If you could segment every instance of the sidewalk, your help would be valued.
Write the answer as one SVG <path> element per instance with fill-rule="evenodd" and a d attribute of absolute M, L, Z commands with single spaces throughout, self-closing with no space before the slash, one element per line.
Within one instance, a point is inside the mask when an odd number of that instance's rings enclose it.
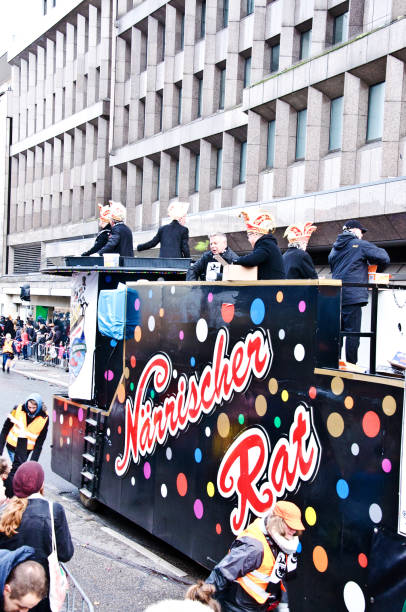
<path fill-rule="evenodd" d="M 13 369 L 13 371 L 23 375 L 28 378 L 44 381 L 48 383 L 53 384 L 67 388 L 69 385 L 69 374 L 61 367 L 46 365 L 44 363 L 28 360 L 19 359 L 21 360 L 16 360 L 16 364 Z"/>

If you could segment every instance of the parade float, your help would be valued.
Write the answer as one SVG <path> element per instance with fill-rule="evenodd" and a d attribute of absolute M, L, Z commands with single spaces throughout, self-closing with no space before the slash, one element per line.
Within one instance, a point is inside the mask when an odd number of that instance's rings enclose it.
<path fill-rule="evenodd" d="M 52 470 L 78 487 L 84 504 L 93 508 L 95 501 L 113 509 L 210 570 L 224 555 L 234 538 L 256 517 L 265 515 L 276 501 L 288 498 L 301 508 L 306 529 L 300 539 L 298 577 L 288 585 L 291 612 L 322 610 L 361 612 L 365 610 L 405 611 L 406 600 L 406 457 L 402 457 L 404 382 L 401 372 L 388 364 L 392 356 L 404 350 L 402 333 L 406 326 L 406 293 L 402 287 L 369 285 L 374 298 L 363 333 L 366 338 L 368 358 L 366 368 L 339 369 L 341 281 L 185 282 L 183 265 L 156 259 L 110 269 L 94 261 L 79 261 L 51 273 L 72 274 L 71 352 L 69 394 L 54 398 Z"/>

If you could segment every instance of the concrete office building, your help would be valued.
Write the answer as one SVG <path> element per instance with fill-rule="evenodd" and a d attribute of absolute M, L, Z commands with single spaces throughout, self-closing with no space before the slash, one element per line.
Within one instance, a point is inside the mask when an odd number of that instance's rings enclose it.
<path fill-rule="evenodd" d="M 209 232 L 220 229 L 229 234 L 231 247 L 241 252 L 249 249 L 237 212 L 242 206 L 260 202 L 275 214 L 279 244 L 284 247 L 283 228 L 295 221 L 313 220 L 319 228 L 310 241 L 314 256 L 323 265 L 331 244 L 346 218 L 360 217 L 369 228 L 368 238 L 390 248 L 395 272 L 402 262 L 401 248 L 406 242 L 406 0 L 74 0 L 57 5 L 43 17 L 30 43 L 9 53 L 12 75 L 12 121 L 10 215 L 7 256 L 9 273 L 38 271 L 40 259 L 80 253 L 91 243 L 97 230 L 96 203 L 111 198 L 125 202 L 135 243 L 147 240 L 165 218 L 168 204 L 175 197 L 190 200 L 189 226 L 192 247 L 205 240 Z"/>

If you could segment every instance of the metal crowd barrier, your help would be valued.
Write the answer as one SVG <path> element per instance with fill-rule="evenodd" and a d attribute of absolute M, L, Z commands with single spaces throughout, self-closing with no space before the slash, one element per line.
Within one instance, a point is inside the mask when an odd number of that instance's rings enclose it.
<path fill-rule="evenodd" d="M 68 369 L 69 363 L 70 349 L 69 345 L 58 346 L 54 344 L 29 342 L 26 348 L 26 357 L 31 360 L 39 362 L 56 367 L 60 367 L 64 369 Z M 14 341 L 19 357 L 23 357 L 24 351 L 21 342 Z M 20 347 L 16 347 L 19 343 Z"/>
<path fill-rule="evenodd" d="M 94 612 L 94 608 L 91 602 L 81 586 L 63 562 L 61 564 L 67 576 L 69 587 L 64 604 L 60 612 Z"/>

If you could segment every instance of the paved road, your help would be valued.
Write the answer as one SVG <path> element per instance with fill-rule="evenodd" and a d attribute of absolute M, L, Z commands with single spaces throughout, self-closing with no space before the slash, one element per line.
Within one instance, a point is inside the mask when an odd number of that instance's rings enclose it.
<path fill-rule="evenodd" d="M 118 612 L 127 611 L 142 612 L 148 604 L 166 598 L 181 599 L 188 584 L 206 576 L 207 572 L 137 527 L 104 506 L 96 513 L 90 513 L 79 502 L 77 491 L 72 485 L 52 472 L 50 465 L 50 433 L 40 459 L 46 473 L 46 494 L 64 505 L 75 546 L 75 554 L 67 566 L 79 581 L 99 612 Z M 8 374 L 0 371 L 0 392 L 2 399 L 0 407 L 0 426 L 14 405 L 24 400 L 29 393 L 34 391 L 40 393 L 48 407 L 52 407 L 52 395 L 64 392 L 66 388 L 40 380 L 28 379 L 15 371 Z M 139 551 L 138 546 L 143 547 L 154 556 L 147 556 Z M 46 369 L 42 368 L 41 375 L 47 378 Z M 57 378 L 56 372 L 50 372 L 56 382 Z M 18 364 L 23 368 L 30 364 Z"/>

